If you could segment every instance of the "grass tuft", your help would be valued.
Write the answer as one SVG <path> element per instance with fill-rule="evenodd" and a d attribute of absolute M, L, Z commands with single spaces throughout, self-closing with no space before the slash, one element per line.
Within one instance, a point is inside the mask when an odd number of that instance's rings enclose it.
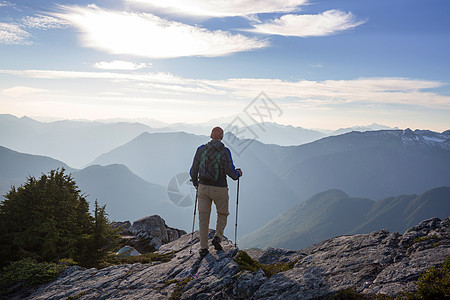
<path fill-rule="evenodd" d="M 287 271 L 293 268 L 294 266 L 300 259 L 295 260 L 290 262 L 284 263 L 263 264 L 252 258 L 248 255 L 244 250 L 239 251 L 234 260 L 238 265 L 238 266 L 241 271 L 247 271 L 254 272 L 260 269 L 262 269 L 266 276 L 269 278 L 274 275 L 281 272 Z"/>

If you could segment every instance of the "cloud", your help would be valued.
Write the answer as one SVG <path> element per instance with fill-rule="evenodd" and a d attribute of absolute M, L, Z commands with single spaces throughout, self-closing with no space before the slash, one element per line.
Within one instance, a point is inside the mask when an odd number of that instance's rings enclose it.
<path fill-rule="evenodd" d="M 210 0 L 126 0 L 133 4 L 154 9 L 159 9 L 163 12 L 168 13 L 176 13 L 186 15 L 213 17 L 246 16 L 261 13 L 286 12 L 298 11 L 300 5 L 305 5 L 310 1 L 306 0 L 233 0 L 235 1 L 223 0 L 212 1 Z"/>
<path fill-rule="evenodd" d="M 94 67 L 98 69 L 113 70 L 134 70 L 151 67 L 151 64 L 141 63 L 137 64 L 130 62 L 115 60 L 116 61 L 108 62 L 104 61 L 95 63 Z"/>
<path fill-rule="evenodd" d="M 1 94 L 10 97 L 17 98 L 30 95 L 32 94 L 36 94 L 40 93 L 47 92 L 47 90 L 34 88 L 23 86 L 17 86 L 13 87 L 1 90 Z"/>
<path fill-rule="evenodd" d="M 182 23 L 166 20 L 154 15 L 145 13 L 131 13 L 105 10 L 93 5 L 86 7 L 60 6 L 64 12 L 55 14 L 55 16 L 69 22 L 81 32 L 83 46 L 89 47 L 115 54 L 124 54 L 155 58 L 168 58 L 192 56 L 205 56 L 210 57 L 227 55 L 237 52 L 253 50 L 269 46 L 267 41 L 219 30 L 211 31 L 201 27 L 188 25 Z"/>
<path fill-rule="evenodd" d="M 265 34 L 302 37 L 317 36 L 325 36 L 330 35 L 356 27 L 366 22 L 367 21 L 357 20 L 352 13 L 348 12 L 348 13 L 338 10 L 330 10 L 317 15 L 296 15 L 290 14 L 281 16 L 280 18 L 253 25 L 254 28 L 247 31 Z"/>
<path fill-rule="evenodd" d="M 206 82 L 212 85 L 225 89 L 238 96 L 248 98 L 255 97 L 259 92 L 263 91 L 273 99 L 291 99 L 286 102 L 294 101 L 298 103 L 307 102 L 323 106 L 347 103 L 367 104 L 374 103 L 415 105 L 429 107 L 445 108 L 450 109 L 450 97 L 430 92 L 424 92 L 423 90 L 438 88 L 444 86 L 442 82 L 404 78 L 361 78 L 352 80 L 300 81 L 285 81 L 277 79 L 255 79 L 249 78 L 235 79 L 231 79 L 220 81 Z"/>
<path fill-rule="evenodd" d="M 24 29 L 30 28 L 35 29 L 39 29 L 43 30 L 57 28 L 63 28 L 68 26 L 68 23 L 62 20 L 53 17 L 40 15 L 37 15 L 33 17 L 28 16 L 21 19 L 17 24 L 13 23 L 0 23 L 0 44 L 15 45 L 30 45 L 34 44 L 29 40 L 31 38 L 31 34 Z M 0 7 L 10 5 L 7 3 L 0 3 Z"/>
<path fill-rule="evenodd" d="M 93 79 L 89 82 L 94 82 L 94 80 L 102 80 L 116 83 L 120 81 L 120 85 L 115 84 L 118 89 L 122 89 L 137 94 L 143 95 L 147 93 L 152 93 L 168 95 L 179 95 L 183 96 L 187 93 L 191 93 L 209 95 L 223 95 L 228 92 L 223 89 L 214 87 L 199 80 L 179 77 L 169 73 L 126 73 L 104 72 L 89 72 L 67 71 L 45 70 L 0 70 L 0 74 L 7 74 L 17 76 L 40 79 L 72 80 Z M 103 84 L 97 86 L 105 86 Z M 104 92 L 99 93 L 104 94 Z"/>
<path fill-rule="evenodd" d="M 426 107 L 450 109 L 450 97 L 429 91 L 446 85 L 442 82 L 434 81 L 392 77 L 382 78 L 360 78 L 352 80 L 337 80 L 315 81 L 304 80 L 298 81 L 288 81 L 277 79 L 237 78 L 222 80 L 205 80 L 184 78 L 166 73 L 131 73 L 58 71 L 46 70 L 0 70 L 0 74 L 6 74 L 31 78 L 48 79 L 90 79 L 91 84 L 98 80 L 105 80 L 114 83 L 118 90 L 132 93 L 136 97 L 145 98 L 147 94 L 155 94 L 167 95 L 187 99 L 206 97 L 211 101 L 222 100 L 225 95 L 229 99 L 240 99 L 251 100 L 263 90 L 270 98 L 294 105 L 313 105 L 317 107 L 333 107 L 345 103 L 352 103 L 358 105 L 383 104 L 393 104 L 412 105 Z M 99 87 L 105 86 L 103 84 L 94 84 Z M 107 90 L 112 93 L 117 90 Z M 120 81 L 120 85 L 115 84 Z"/>
<path fill-rule="evenodd" d="M 15 45 L 29 45 L 32 43 L 26 39 L 30 38 L 30 34 L 26 31 L 20 28 L 18 25 L 6 23 L 0 23 L 0 44 Z"/>
<path fill-rule="evenodd" d="M 70 24 L 67 22 L 63 20 L 54 17 L 42 15 L 37 15 L 35 16 L 29 16 L 22 18 L 22 26 L 24 26 L 30 28 L 45 30 L 49 29 L 62 28 L 68 27 Z"/>
<path fill-rule="evenodd" d="M 117 81 L 119 80 L 136 82 L 134 81 L 147 82 L 167 82 L 171 83 L 175 82 L 179 83 L 188 80 L 168 73 L 125 73 L 103 72 L 91 72 L 69 71 L 47 70 L 0 70 L 0 74 L 6 74 L 30 78 L 45 79 L 101 79 L 106 80 Z"/>
<path fill-rule="evenodd" d="M 0 1 L 0 7 L 14 6 L 13 5 L 13 4 L 7 1 Z"/>

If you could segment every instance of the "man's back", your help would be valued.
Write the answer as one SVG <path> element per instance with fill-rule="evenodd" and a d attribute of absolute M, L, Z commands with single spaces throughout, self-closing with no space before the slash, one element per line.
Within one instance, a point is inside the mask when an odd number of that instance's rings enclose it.
<path fill-rule="evenodd" d="M 225 147 L 221 141 L 211 140 L 210 142 L 197 148 L 193 163 L 191 168 L 190 173 L 194 186 L 198 186 L 198 183 L 203 184 L 223 187 L 227 187 L 227 181 L 226 176 L 228 175 L 235 180 L 239 177 L 239 173 L 236 170 L 233 163 L 231 153 L 229 149 Z"/>

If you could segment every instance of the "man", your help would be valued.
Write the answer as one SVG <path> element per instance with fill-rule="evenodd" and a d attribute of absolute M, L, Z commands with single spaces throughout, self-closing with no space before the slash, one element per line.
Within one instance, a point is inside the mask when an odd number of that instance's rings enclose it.
<path fill-rule="evenodd" d="M 224 133 L 221 127 L 214 127 L 211 133 L 211 141 L 204 145 L 198 147 L 190 170 L 190 174 L 193 184 L 197 190 L 198 194 L 199 227 L 200 231 L 200 247 L 201 245 L 200 255 L 204 256 L 208 254 L 208 236 L 210 216 L 212 201 L 216 205 L 217 215 L 217 221 L 215 234 L 212 243 L 216 251 L 222 250 L 221 242 L 223 238 L 223 233 L 227 223 L 227 217 L 229 214 L 229 201 L 227 181 L 226 176 L 230 176 L 233 180 L 237 180 L 242 175 L 242 171 L 234 167 L 230 151 L 221 141 L 223 138 Z"/>

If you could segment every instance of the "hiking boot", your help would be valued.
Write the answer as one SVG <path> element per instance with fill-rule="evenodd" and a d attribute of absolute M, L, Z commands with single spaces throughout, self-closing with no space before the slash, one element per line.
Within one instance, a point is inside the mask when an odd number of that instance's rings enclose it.
<path fill-rule="evenodd" d="M 200 256 L 203 257 L 207 255 L 208 253 L 209 255 L 209 253 L 208 249 L 201 249 L 199 252 Z"/>
<path fill-rule="evenodd" d="M 220 243 L 220 238 L 218 236 L 214 236 L 213 241 L 212 239 L 212 244 L 214 247 L 216 251 L 218 251 L 223 250 L 223 249 Z"/>

